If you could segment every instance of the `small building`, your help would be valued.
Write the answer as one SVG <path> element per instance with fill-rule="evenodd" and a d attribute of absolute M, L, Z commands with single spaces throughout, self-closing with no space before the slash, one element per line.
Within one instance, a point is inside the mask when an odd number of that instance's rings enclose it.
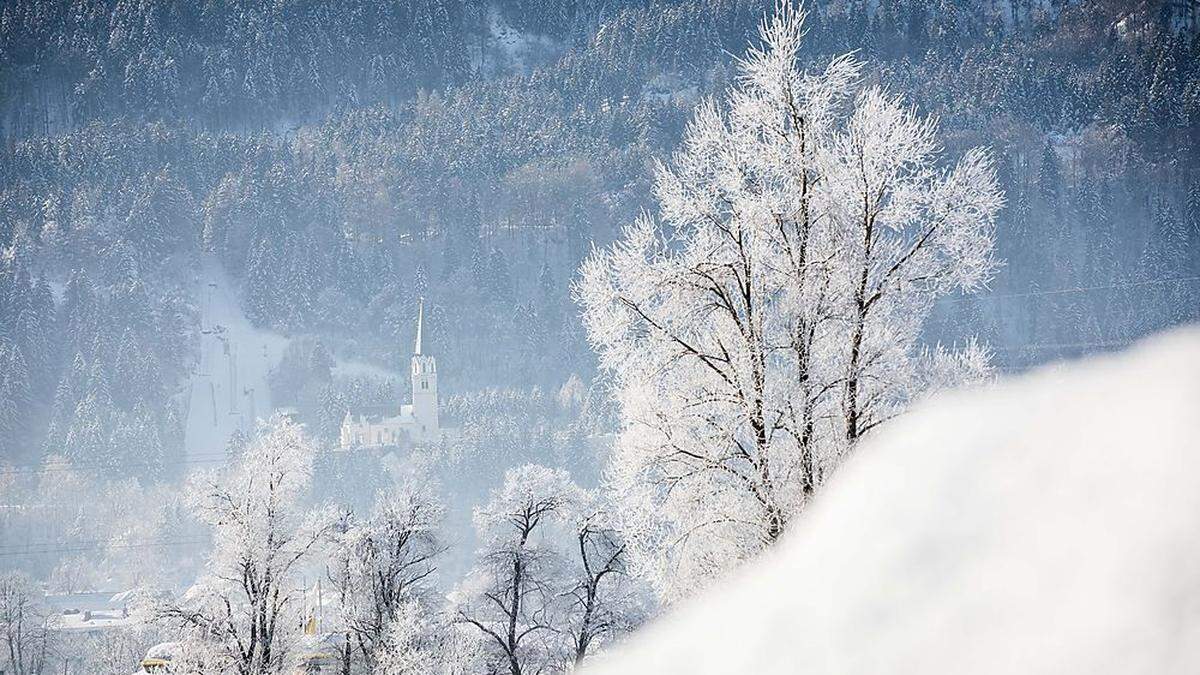
<path fill-rule="evenodd" d="M 410 370 L 412 397 L 412 404 L 364 407 L 348 410 L 341 425 L 339 446 L 344 450 L 359 447 L 386 447 L 417 443 L 426 443 L 440 440 L 445 430 L 440 426 L 438 404 L 436 361 L 432 355 L 425 353 L 423 346 L 423 303 L 419 306 L 416 337 Z"/>

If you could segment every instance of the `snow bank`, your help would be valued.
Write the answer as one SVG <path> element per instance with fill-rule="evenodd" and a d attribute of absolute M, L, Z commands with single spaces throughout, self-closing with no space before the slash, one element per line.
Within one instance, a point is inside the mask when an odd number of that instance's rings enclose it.
<path fill-rule="evenodd" d="M 950 393 L 927 402 L 870 441 L 843 470 L 792 537 L 723 586 L 644 630 L 619 653 L 591 671 L 595 675 L 611 673 L 1200 673 L 1200 329 L 1189 329 L 1154 338 L 1123 354 L 1095 358 L 1055 371 L 1042 371 L 980 391 Z"/>

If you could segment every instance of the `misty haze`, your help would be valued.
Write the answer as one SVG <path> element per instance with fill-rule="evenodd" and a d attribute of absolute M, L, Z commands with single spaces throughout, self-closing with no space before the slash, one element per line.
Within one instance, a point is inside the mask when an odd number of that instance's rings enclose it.
<path fill-rule="evenodd" d="M 276 0 L 3 0 L 0 4 L 0 675 L 332 675 L 603 673 L 1193 673 L 1200 669 L 1200 171 L 1200 0 Z"/>

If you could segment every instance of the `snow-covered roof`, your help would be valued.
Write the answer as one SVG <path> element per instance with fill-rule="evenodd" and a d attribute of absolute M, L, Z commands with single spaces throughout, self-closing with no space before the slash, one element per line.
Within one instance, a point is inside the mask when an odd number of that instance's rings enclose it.
<path fill-rule="evenodd" d="M 61 630 L 73 632 L 91 632 L 138 625 L 142 621 L 122 609 L 109 609 L 107 610 L 74 610 L 61 614 L 58 619 L 57 627 Z"/>
<path fill-rule="evenodd" d="M 394 406 L 367 406 L 351 409 L 348 413 L 351 423 L 367 423 L 375 425 L 407 425 L 416 424 L 412 409 L 412 405 L 406 404 L 398 407 Z"/>
<path fill-rule="evenodd" d="M 87 592 L 59 593 L 50 593 L 44 596 L 44 603 L 56 612 L 118 609 L 124 606 L 123 593 L 114 591 L 89 591 Z"/>
<path fill-rule="evenodd" d="M 157 644 L 151 647 L 146 654 L 146 658 L 167 659 L 171 659 L 178 650 L 179 642 L 172 641 Z"/>
<path fill-rule="evenodd" d="M 372 405 L 368 406 L 363 406 L 350 409 L 348 414 L 355 420 L 376 421 L 392 418 L 396 416 L 398 408 L 394 405 Z"/>

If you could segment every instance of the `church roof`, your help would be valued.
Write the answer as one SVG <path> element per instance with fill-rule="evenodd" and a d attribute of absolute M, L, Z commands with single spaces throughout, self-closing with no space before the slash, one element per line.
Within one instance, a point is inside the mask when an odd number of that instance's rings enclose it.
<path fill-rule="evenodd" d="M 392 405 L 371 405 L 355 407 L 348 410 L 348 415 L 353 423 L 363 423 L 380 424 L 386 422 L 391 422 L 403 424 L 411 424 L 416 422 L 413 413 L 413 407 L 410 403 L 398 406 Z"/>
<path fill-rule="evenodd" d="M 350 411 L 351 416 L 358 418 L 365 418 L 371 420 L 378 420 L 398 416 L 399 412 L 396 405 L 370 405 L 352 408 Z"/>

